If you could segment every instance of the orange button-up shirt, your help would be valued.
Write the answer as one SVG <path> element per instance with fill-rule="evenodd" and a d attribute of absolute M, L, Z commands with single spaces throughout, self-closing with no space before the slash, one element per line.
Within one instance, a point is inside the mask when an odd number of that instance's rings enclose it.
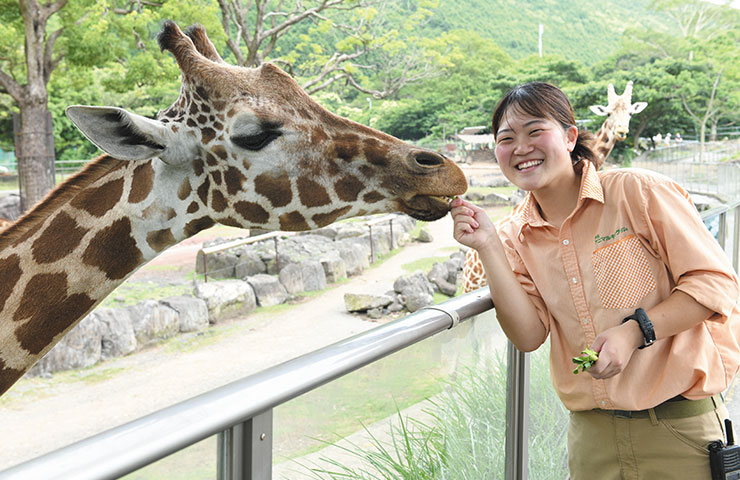
<path fill-rule="evenodd" d="M 551 373 L 554 385 L 565 406 L 570 410 L 605 409 L 639 410 L 653 407 L 679 394 L 691 399 L 700 399 L 720 392 L 727 388 L 740 363 L 740 312 L 737 304 L 740 286 L 726 255 L 706 228 L 685 190 L 666 177 L 640 169 L 617 169 L 598 172 L 589 162 L 585 162 L 577 207 L 558 229 L 544 220 L 531 193 L 497 226 L 511 267 L 536 308 L 551 340 Z M 591 345 L 597 334 L 618 325 L 638 307 L 648 310 L 668 297 L 675 290 L 680 290 L 716 313 L 697 326 L 635 352 L 623 372 L 604 381 L 583 373 L 574 376 L 572 358 Z"/>

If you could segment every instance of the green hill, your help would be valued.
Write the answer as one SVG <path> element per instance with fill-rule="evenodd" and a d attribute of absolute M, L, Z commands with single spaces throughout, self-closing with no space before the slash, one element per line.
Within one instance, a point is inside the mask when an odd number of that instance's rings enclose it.
<path fill-rule="evenodd" d="M 485 37 L 491 38 L 515 59 L 538 54 L 538 32 L 540 23 L 544 25 L 543 54 L 559 54 L 567 59 L 580 61 L 588 65 L 593 64 L 605 58 L 617 48 L 621 35 L 626 28 L 637 25 L 646 26 L 659 26 L 665 22 L 665 17 L 648 9 L 649 0 L 440 0 L 440 5 L 427 28 L 437 31 L 448 31 L 458 29 L 472 30 Z"/>

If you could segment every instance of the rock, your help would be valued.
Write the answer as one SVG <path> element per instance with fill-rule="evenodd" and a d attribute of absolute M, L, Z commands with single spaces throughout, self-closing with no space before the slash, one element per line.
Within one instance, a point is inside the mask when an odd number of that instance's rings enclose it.
<path fill-rule="evenodd" d="M 213 278 L 234 278 L 235 274 L 235 266 L 238 262 L 238 258 L 234 252 L 224 252 L 216 253 L 205 256 L 206 260 L 206 265 L 204 268 L 203 260 L 204 254 L 199 250 L 196 257 L 196 273 L 203 274 L 207 271 L 207 276 Z"/>
<path fill-rule="evenodd" d="M 327 286 L 327 280 L 324 268 L 321 262 L 314 260 L 309 260 L 300 263 L 301 275 L 304 287 L 304 291 L 316 291 L 325 289 Z"/>
<path fill-rule="evenodd" d="M 369 268 L 369 251 L 361 245 L 357 243 L 340 241 L 341 242 L 336 242 L 336 249 L 345 264 L 345 271 L 348 276 L 355 276 L 361 274 L 365 268 Z"/>
<path fill-rule="evenodd" d="M 16 193 L 12 193 L 0 196 L 0 218 L 2 218 L 13 221 L 18 219 L 21 215 L 20 200 L 20 195 Z"/>
<path fill-rule="evenodd" d="M 88 367 L 93 365 L 101 359 L 102 343 L 102 335 L 100 323 L 95 316 L 87 315 L 75 327 L 41 359 L 29 373 L 36 376 L 47 375 L 54 372 L 71 369 Z"/>
<path fill-rule="evenodd" d="M 325 256 L 320 259 L 321 264 L 324 270 L 327 283 L 334 283 L 347 277 L 346 267 L 344 262 L 338 254 L 334 252 L 334 254 Z"/>
<path fill-rule="evenodd" d="M 434 285 L 436 285 L 438 291 L 446 295 L 451 297 L 456 294 L 457 288 L 454 282 L 448 282 L 449 270 L 445 265 L 437 262 L 433 266 L 429 273 L 427 275 L 428 280 Z"/>
<path fill-rule="evenodd" d="M 381 308 L 375 308 L 367 311 L 367 316 L 372 319 L 379 319 L 383 317 L 384 316 L 383 311 Z"/>
<path fill-rule="evenodd" d="M 250 284 L 254 291 L 256 297 L 257 305 L 264 307 L 278 305 L 285 302 L 289 297 L 288 293 L 277 277 L 265 274 L 259 274 L 245 278 L 246 282 Z"/>
<path fill-rule="evenodd" d="M 296 294 L 304 291 L 304 282 L 303 280 L 301 264 L 295 263 L 288 265 L 279 272 L 279 280 L 288 294 Z"/>
<path fill-rule="evenodd" d="M 405 306 L 408 311 L 412 313 L 426 306 L 434 304 L 433 295 L 420 291 L 411 291 L 404 295 L 404 300 Z"/>
<path fill-rule="evenodd" d="M 408 310 L 412 313 L 425 306 L 433 304 L 433 295 L 434 291 L 432 286 L 428 279 L 420 270 L 412 274 L 399 277 L 394 283 L 394 290 L 402 295 L 404 304 Z"/>
<path fill-rule="evenodd" d="M 393 286 L 394 291 L 406 296 L 407 292 L 423 292 L 432 295 L 434 294 L 431 284 L 423 272 L 418 271 L 411 274 L 402 276 L 396 279 Z"/>
<path fill-rule="evenodd" d="M 430 243 L 434 240 L 433 237 L 429 231 L 426 227 L 423 227 L 419 232 L 416 238 L 417 241 L 424 243 Z"/>
<path fill-rule="evenodd" d="M 126 309 L 101 308 L 92 312 L 90 315 L 97 318 L 101 327 L 101 339 L 102 343 L 101 358 L 106 359 L 122 356 L 132 353 L 137 349 L 137 341 L 134 332 L 131 314 L 130 310 Z"/>
<path fill-rule="evenodd" d="M 345 293 L 344 298 L 345 306 L 348 312 L 364 312 L 372 309 L 381 308 L 391 304 L 394 299 L 386 295 L 377 296 L 365 294 L 359 294 Z"/>
<path fill-rule="evenodd" d="M 247 282 L 240 280 L 221 280 L 223 281 L 197 283 L 194 288 L 194 295 L 198 298 L 203 299 L 207 305 L 210 323 L 217 323 L 225 319 L 247 314 L 256 308 L 256 298 L 253 288 Z"/>
<path fill-rule="evenodd" d="M 234 276 L 237 278 L 241 278 L 267 272 L 267 265 L 265 264 L 257 253 L 249 250 L 243 249 L 242 254 L 238 256 L 237 263 L 234 267 Z"/>
<path fill-rule="evenodd" d="M 510 204 L 510 199 L 508 196 L 495 192 L 493 192 L 488 194 L 484 197 L 483 201 L 486 205 L 497 206 L 505 206 Z"/>
<path fill-rule="evenodd" d="M 205 300 L 189 296 L 178 296 L 176 297 L 171 297 L 160 300 L 160 303 L 174 310 L 178 316 L 179 331 L 183 333 L 198 331 L 206 329 L 209 325 L 208 309 Z"/>
<path fill-rule="evenodd" d="M 127 307 L 131 315 L 133 330 L 137 341 L 137 345 L 141 347 L 176 335 L 180 332 L 179 323 L 179 319 L 176 311 L 169 307 L 154 300 L 145 300 L 131 307 Z"/>

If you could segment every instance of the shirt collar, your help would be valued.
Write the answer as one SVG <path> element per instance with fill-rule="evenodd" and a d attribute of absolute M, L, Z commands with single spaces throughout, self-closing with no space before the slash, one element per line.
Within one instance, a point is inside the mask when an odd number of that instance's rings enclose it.
<path fill-rule="evenodd" d="M 595 167 L 590 161 L 585 160 L 581 160 L 584 164 L 581 175 L 581 179 L 578 203 L 576 208 L 580 208 L 586 199 L 592 199 L 604 204 L 604 195 L 601 183 Z M 522 223 L 519 232 L 521 234 L 525 226 L 537 227 L 546 225 L 546 222 L 541 215 L 535 198 L 530 191 L 523 201 L 522 208 L 519 215 Z"/>

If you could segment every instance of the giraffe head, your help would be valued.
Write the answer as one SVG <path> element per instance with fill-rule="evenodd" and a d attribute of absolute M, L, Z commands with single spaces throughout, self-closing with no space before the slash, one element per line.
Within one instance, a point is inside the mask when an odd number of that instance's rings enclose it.
<path fill-rule="evenodd" d="M 233 66 L 223 62 L 201 26 L 194 26 L 182 32 L 175 23 L 167 21 L 159 37 L 160 47 L 173 53 L 182 73 L 181 93 L 176 102 L 152 120 L 118 108 L 79 106 L 69 107 L 67 114 L 86 137 L 111 156 L 121 160 L 142 161 L 154 158 L 162 169 L 180 172 L 181 183 L 172 186 L 180 199 L 191 198 L 188 212 L 226 225 L 283 230 L 308 230 L 326 225 L 342 218 L 373 213 L 400 211 L 422 220 L 436 220 L 448 212 L 446 197 L 464 193 L 468 185 L 463 173 L 452 161 L 435 152 L 415 147 L 378 131 L 332 114 L 310 98 L 291 77 L 272 64 L 251 68 Z"/>
<path fill-rule="evenodd" d="M 608 116 L 605 124 L 607 133 L 610 140 L 615 139 L 621 141 L 625 139 L 629 130 L 629 122 L 632 115 L 641 112 L 647 106 L 647 102 L 641 102 L 631 103 L 633 81 L 629 81 L 622 95 L 617 95 L 613 84 L 608 84 L 608 105 L 604 106 L 596 105 L 590 106 L 590 110 L 596 114 L 602 116 Z"/>

